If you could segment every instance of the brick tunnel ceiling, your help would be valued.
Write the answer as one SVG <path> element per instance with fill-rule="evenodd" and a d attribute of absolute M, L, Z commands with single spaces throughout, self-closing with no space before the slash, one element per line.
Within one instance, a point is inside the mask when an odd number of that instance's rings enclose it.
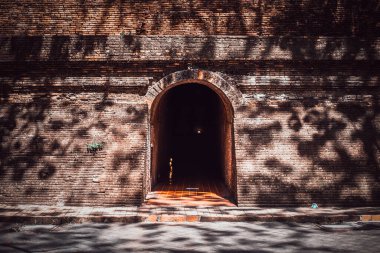
<path fill-rule="evenodd" d="M 218 95 L 208 87 L 197 84 L 186 84 L 174 88 L 168 91 L 162 99 L 159 111 L 160 125 L 161 149 L 166 149 L 166 155 L 159 156 L 160 162 L 160 176 L 161 180 L 167 179 L 169 158 L 173 157 L 173 173 L 174 178 L 192 178 L 196 179 L 207 178 L 219 179 L 222 175 L 222 156 L 221 143 L 223 124 L 222 116 L 224 112 L 223 105 Z"/>

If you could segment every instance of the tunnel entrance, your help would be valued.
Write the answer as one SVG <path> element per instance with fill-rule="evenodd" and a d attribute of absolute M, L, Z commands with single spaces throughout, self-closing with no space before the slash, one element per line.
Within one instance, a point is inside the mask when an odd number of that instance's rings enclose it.
<path fill-rule="evenodd" d="M 232 200 L 233 198 L 230 193 L 234 186 L 232 167 L 232 133 L 231 120 L 225 104 L 218 94 L 206 85 L 194 83 L 187 83 L 170 88 L 160 97 L 152 118 L 152 161 L 151 182 L 153 191 L 173 189 L 179 192 L 188 191 L 195 192 L 198 197 L 200 192 L 206 192 L 206 190 L 224 199 Z"/>
<path fill-rule="evenodd" d="M 169 181 L 170 171 L 170 159 L 172 159 L 172 180 L 185 179 L 204 179 L 209 178 L 222 179 L 222 161 L 223 155 L 220 146 L 223 123 L 221 123 L 222 118 L 220 115 L 223 111 L 223 107 L 217 94 L 205 86 L 197 84 L 188 84 L 176 87 L 168 91 L 163 99 L 159 110 L 160 132 L 160 141 L 158 160 L 158 181 Z"/>

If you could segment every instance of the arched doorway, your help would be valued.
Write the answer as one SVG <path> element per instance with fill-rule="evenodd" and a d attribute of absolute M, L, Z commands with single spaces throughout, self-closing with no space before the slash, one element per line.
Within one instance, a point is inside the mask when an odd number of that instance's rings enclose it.
<path fill-rule="evenodd" d="M 232 201 L 236 195 L 236 183 L 233 158 L 233 111 L 232 106 L 227 97 L 217 88 L 206 82 L 189 81 L 176 84 L 168 87 L 157 96 L 152 105 L 151 112 L 151 149 L 152 161 L 150 174 L 151 178 L 151 188 L 154 189 L 158 185 L 173 183 L 178 188 L 180 184 L 185 189 L 195 189 L 215 186 L 220 194 Z"/>

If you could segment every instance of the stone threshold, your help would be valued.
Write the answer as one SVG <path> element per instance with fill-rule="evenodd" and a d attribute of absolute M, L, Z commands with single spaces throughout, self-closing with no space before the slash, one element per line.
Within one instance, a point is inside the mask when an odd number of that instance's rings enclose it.
<path fill-rule="evenodd" d="M 329 224 L 356 221 L 368 222 L 373 221 L 377 222 L 380 221 L 380 207 L 346 208 L 320 208 L 316 209 L 306 208 L 273 208 L 251 207 L 210 207 L 158 206 L 151 206 L 109 207 L 81 207 L 30 205 L 21 205 L 13 206 L 0 204 L 0 222 L 5 222 L 29 224 L 50 224 L 57 225 L 71 223 L 84 223 L 88 222 L 101 223 L 107 223 L 118 222 L 125 223 L 148 222 L 213 222 L 217 221 L 236 222 L 253 222 L 257 221 L 268 222 L 287 222 L 308 223 Z"/>

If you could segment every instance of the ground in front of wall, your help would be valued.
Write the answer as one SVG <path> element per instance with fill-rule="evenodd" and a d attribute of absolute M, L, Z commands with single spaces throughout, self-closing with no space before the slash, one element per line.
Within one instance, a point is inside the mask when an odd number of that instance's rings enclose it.
<path fill-rule="evenodd" d="M 240 222 L 224 222 L 202 223 L 140 223 L 126 224 L 116 223 L 102 224 L 96 223 L 68 224 L 60 226 L 46 225 L 21 225 L 0 223 L 0 252 L 108 252 L 254 252 L 380 252 L 380 245 L 377 240 L 380 236 L 380 229 L 358 230 L 327 231 L 313 224 L 282 223 L 276 222 L 258 222 L 254 223 Z"/>
<path fill-rule="evenodd" d="M 180 180 L 173 180 L 173 182 L 163 182 L 158 184 L 154 187 L 153 191 L 149 193 L 143 206 L 187 207 L 234 207 L 235 205 L 233 202 L 231 194 L 222 181 L 212 180 L 188 180 L 182 179 Z"/>

